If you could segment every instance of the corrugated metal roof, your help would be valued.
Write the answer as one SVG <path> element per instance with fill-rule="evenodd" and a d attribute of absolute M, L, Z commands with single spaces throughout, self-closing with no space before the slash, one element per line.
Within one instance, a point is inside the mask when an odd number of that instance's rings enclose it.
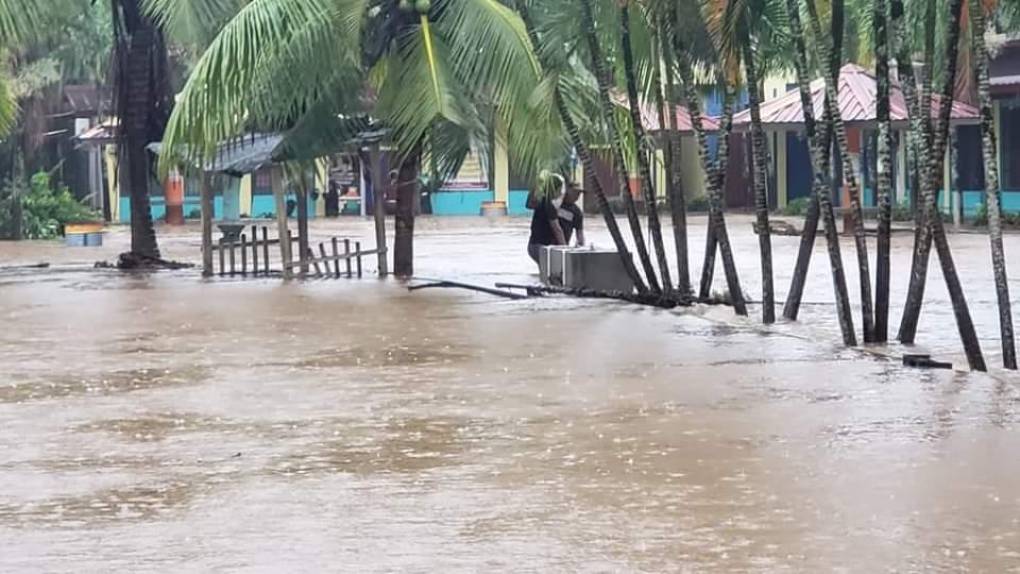
<path fill-rule="evenodd" d="M 648 132 L 656 132 L 662 129 L 659 124 L 658 113 L 654 104 L 647 102 L 641 102 L 640 114 L 644 129 Z M 678 105 L 676 125 L 681 133 L 693 133 L 693 128 L 689 112 L 685 106 Z M 717 131 L 720 123 L 714 118 L 702 114 L 702 124 L 704 129 L 709 132 Z M 629 108 L 628 97 L 621 93 L 613 93 L 612 97 L 613 103 L 622 108 Z"/>
<path fill-rule="evenodd" d="M 839 81 L 838 102 L 843 121 L 849 125 L 873 124 L 876 119 L 876 79 L 870 72 L 855 64 L 846 64 L 841 68 Z M 765 102 L 761 105 L 762 122 L 767 127 L 795 126 L 804 122 L 799 90 L 795 88 L 781 96 Z M 894 81 L 890 91 L 890 116 L 894 123 L 905 124 L 909 119 L 906 102 L 898 83 Z M 950 113 L 952 123 L 976 123 L 979 119 L 979 109 L 960 101 L 953 101 Z M 821 118 L 824 106 L 824 80 L 818 79 L 810 84 L 815 118 Z M 750 121 L 750 110 L 745 110 L 733 116 L 735 129 L 747 130 Z M 941 98 L 933 93 L 932 104 L 932 115 L 936 116 Z"/>

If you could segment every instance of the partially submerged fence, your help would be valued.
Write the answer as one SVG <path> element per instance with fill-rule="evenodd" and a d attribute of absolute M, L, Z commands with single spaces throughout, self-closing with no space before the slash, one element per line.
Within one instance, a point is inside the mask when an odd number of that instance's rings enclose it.
<path fill-rule="evenodd" d="M 238 233 L 225 233 L 218 243 L 210 247 L 218 263 L 218 273 L 210 268 L 206 274 L 224 276 L 249 276 L 290 275 L 297 271 L 298 276 L 306 276 L 313 269 L 316 277 L 362 277 L 364 268 L 363 257 L 385 255 L 385 250 L 376 249 L 362 250 L 361 242 L 343 238 L 333 237 L 318 244 L 319 257 L 309 247 L 305 253 L 299 253 L 296 261 L 286 261 L 279 248 L 281 243 L 280 238 L 270 238 L 268 226 L 253 225 Z M 288 229 L 286 241 L 292 246 L 301 242 Z M 272 256 L 274 252 L 280 254 L 274 263 Z M 341 261 L 345 269 L 341 273 Z"/>

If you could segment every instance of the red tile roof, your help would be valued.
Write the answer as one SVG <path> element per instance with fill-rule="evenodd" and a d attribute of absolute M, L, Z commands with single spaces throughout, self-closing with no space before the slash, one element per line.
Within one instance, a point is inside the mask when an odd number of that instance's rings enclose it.
<path fill-rule="evenodd" d="M 658 113 L 654 104 L 647 102 L 641 102 L 641 108 L 640 112 L 643 126 L 647 132 L 656 132 L 662 129 L 659 124 Z M 690 114 L 685 106 L 677 105 L 677 126 L 680 132 L 685 133 L 693 132 Z M 709 132 L 717 131 L 719 127 L 719 120 L 702 114 L 702 120 L 703 128 Z M 627 95 L 620 93 L 613 93 L 612 98 L 615 105 L 624 108 L 629 108 Z"/>
<path fill-rule="evenodd" d="M 839 108 L 844 122 L 851 125 L 873 123 L 876 118 L 876 79 L 870 72 L 855 64 L 847 64 L 841 67 L 838 92 Z M 781 96 L 765 102 L 761 105 L 762 120 L 766 127 L 794 126 L 803 123 L 803 116 L 799 90 L 795 88 Z M 904 97 L 898 83 L 894 81 L 890 91 L 890 113 L 892 121 L 903 124 L 908 121 L 909 117 Z M 953 101 L 951 108 L 951 119 L 955 123 L 976 123 L 979 119 L 979 109 L 960 101 Z M 810 84 L 815 117 L 822 117 L 824 102 L 824 80 L 818 79 Z M 746 130 L 750 120 L 749 109 L 734 115 L 734 128 Z M 936 115 L 941 98 L 933 93 L 932 104 L 932 116 Z"/>

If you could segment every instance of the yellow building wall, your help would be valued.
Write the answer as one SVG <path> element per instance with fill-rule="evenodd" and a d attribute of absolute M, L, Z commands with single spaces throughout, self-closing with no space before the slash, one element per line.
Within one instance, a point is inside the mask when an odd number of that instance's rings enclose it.
<path fill-rule="evenodd" d="M 693 134 L 684 134 L 681 138 L 681 170 L 685 196 L 688 199 L 704 196 L 707 188 L 705 174 L 699 157 L 697 140 Z"/>
<path fill-rule="evenodd" d="M 242 217 L 246 215 L 251 218 L 252 214 L 252 187 L 253 183 L 251 174 L 246 174 L 241 177 L 239 197 L 239 206 L 240 214 Z"/>

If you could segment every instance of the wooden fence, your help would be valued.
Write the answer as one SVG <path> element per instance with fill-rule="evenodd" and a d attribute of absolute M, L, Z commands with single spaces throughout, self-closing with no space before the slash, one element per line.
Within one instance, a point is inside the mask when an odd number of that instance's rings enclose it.
<path fill-rule="evenodd" d="M 247 232 L 240 233 L 237 239 L 226 237 L 211 247 L 214 254 L 218 254 L 219 269 L 217 273 L 221 276 L 251 275 L 256 276 L 298 270 L 300 276 L 306 276 L 313 269 L 316 277 L 363 277 L 363 258 L 367 256 L 385 254 L 385 250 L 374 249 L 362 250 L 360 242 L 356 241 L 352 243 L 350 239 L 331 238 L 328 242 L 318 244 L 319 258 L 311 248 L 294 262 L 280 262 L 279 268 L 273 269 L 270 246 L 280 246 L 280 238 L 269 238 L 269 230 L 267 226 L 251 225 L 250 230 L 250 238 Z M 298 244 L 298 238 L 293 237 L 288 229 L 287 238 L 291 245 Z M 341 261 L 345 269 L 341 272 Z M 331 255 L 329 251 L 327 245 L 331 246 Z"/>

